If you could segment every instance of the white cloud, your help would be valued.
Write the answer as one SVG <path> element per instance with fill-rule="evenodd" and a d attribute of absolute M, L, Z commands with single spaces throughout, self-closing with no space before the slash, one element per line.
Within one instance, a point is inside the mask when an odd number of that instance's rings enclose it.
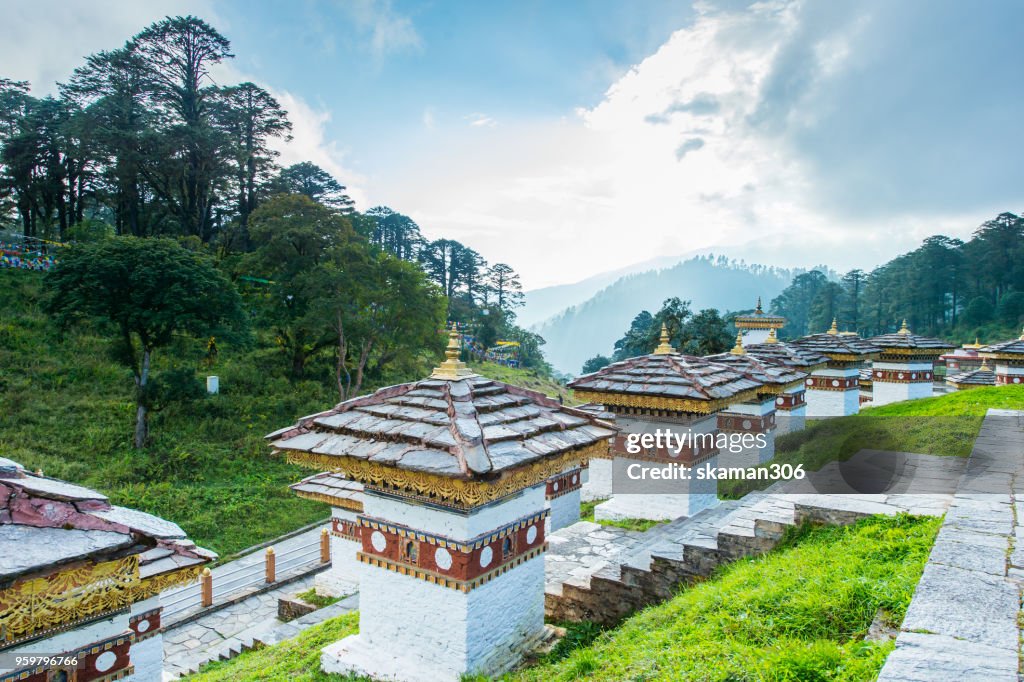
<path fill-rule="evenodd" d="M 482 113 L 473 113 L 463 118 L 465 119 L 471 127 L 494 127 L 498 124 L 493 118 Z"/>
<path fill-rule="evenodd" d="M 376 57 L 383 57 L 389 54 L 409 50 L 419 50 L 422 46 L 422 40 L 411 19 L 395 10 L 390 0 L 347 0 L 340 5 L 349 15 L 356 29 L 367 42 L 370 49 Z"/>
<path fill-rule="evenodd" d="M 490 261 L 507 261 L 521 273 L 528 288 L 571 281 L 655 257 L 720 246 L 768 264 L 813 266 L 827 260 L 838 268 L 869 267 L 913 247 L 921 237 L 949 228 L 960 233 L 979 216 L 892 215 L 886 226 L 825 214 L 814 199 L 818 175 L 780 139 L 751 124 L 780 50 L 797 37 L 801 19 L 799 2 L 761 2 L 741 12 L 721 12 L 701 6 L 691 26 L 675 32 L 666 43 L 610 86 L 600 104 L 559 120 L 507 121 L 495 129 L 476 123 L 488 117 L 469 118 L 473 134 L 453 128 L 443 140 L 428 140 L 398 169 L 391 170 L 374 188 L 398 209 L 413 216 L 431 237 L 445 236 L 464 240 Z M 818 78 L 841 72 L 851 48 L 847 38 L 863 25 L 854 21 L 815 48 L 823 64 L 811 68 Z"/>
<path fill-rule="evenodd" d="M 366 210 L 369 206 L 363 187 L 366 179 L 346 165 L 346 151 L 339 146 L 337 142 L 325 139 L 325 127 L 330 119 L 330 113 L 324 109 L 316 109 L 299 97 L 288 91 L 280 91 L 264 86 L 275 98 L 287 112 L 292 125 L 292 141 L 276 140 L 272 146 L 280 153 L 278 161 L 283 167 L 305 161 L 312 162 L 328 172 L 347 188 L 346 192 L 356 203 L 357 210 Z"/>

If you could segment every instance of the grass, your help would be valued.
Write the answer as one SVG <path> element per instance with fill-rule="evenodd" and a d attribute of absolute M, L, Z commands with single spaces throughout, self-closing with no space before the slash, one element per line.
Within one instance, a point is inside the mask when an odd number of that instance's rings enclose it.
<path fill-rule="evenodd" d="M 311 362 L 304 380 L 288 379 L 287 364 L 268 331 L 256 329 L 250 346 L 237 348 L 221 341 L 217 361 L 197 374 L 218 374 L 221 393 L 171 405 L 151 416 L 151 441 L 143 452 L 131 448 L 134 419 L 133 384 L 130 372 L 111 358 L 108 337 L 85 325 L 63 335 L 42 311 L 42 273 L 4 270 L 0 271 L 0 454 L 46 474 L 96 489 L 110 496 L 113 503 L 151 512 L 180 524 L 195 542 L 227 556 L 329 516 L 327 505 L 297 498 L 287 486 L 312 472 L 272 456 L 262 436 L 308 414 L 325 409 L 339 402 L 332 381 L 330 356 Z M 154 372 L 180 368 L 190 373 L 202 365 L 205 343 L 183 339 L 154 355 Z M 425 377 L 438 358 L 422 357 L 396 363 L 378 385 L 407 381 Z M 481 372 L 550 393 L 558 385 L 529 372 L 484 364 Z"/>
<path fill-rule="evenodd" d="M 930 454 L 942 456 L 968 457 L 987 409 L 1024 409 L 1024 386 L 1013 385 L 965 390 L 940 396 L 865 408 L 858 414 L 845 417 L 808 421 L 806 429 L 779 437 L 776 442 L 776 453 L 771 463 L 801 465 L 808 471 L 815 471 L 831 461 L 844 461 L 863 449 Z M 753 490 L 769 486 L 772 481 L 737 480 L 719 482 L 720 497 L 736 499 Z"/>
<path fill-rule="evenodd" d="M 881 613 L 892 627 L 901 623 L 941 522 L 936 517 L 871 517 L 851 526 L 794 529 L 778 549 L 764 556 L 729 564 L 707 581 L 694 585 L 667 602 L 643 610 L 613 629 L 605 630 L 586 622 L 569 626 L 568 635 L 555 649 L 529 668 L 505 676 L 505 682 L 557 682 L 580 679 L 609 682 L 698 680 L 704 682 L 854 682 L 875 679 L 893 643 L 864 641 L 871 621 Z M 354 632 L 357 624 L 351 614 L 312 628 L 292 642 L 244 654 L 231 661 L 211 665 L 189 682 L 217 682 L 242 679 L 336 682 L 347 678 L 319 673 L 319 648 Z"/>
<path fill-rule="evenodd" d="M 316 591 L 314 587 L 304 592 L 298 594 L 297 597 L 303 601 L 318 608 L 324 608 L 340 601 L 341 597 L 330 597 L 319 595 Z"/>
<path fill-rule="evenodd" d="M 595 520 L 594 510 L 597 505 L 607 500 L 605 499 L 599 499 L 580 503 L 580 519 L 583 521 L 595 522 L 605 526 L 611 526 L 639 532 L 644 532 L 655 526 L 659 525 L 665 521 L 645 519 Z"/>

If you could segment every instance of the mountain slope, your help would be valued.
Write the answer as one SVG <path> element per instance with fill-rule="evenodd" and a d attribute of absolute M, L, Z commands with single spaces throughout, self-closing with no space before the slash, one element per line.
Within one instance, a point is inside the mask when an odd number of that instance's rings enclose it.
<path fill-rule="evenodd" d="M 759 295 L 767 302 L 788 285 L 794 275 L 791 271 L 759 266 L 748 266 L 730 262 L 722 258 L 694 257 L 669 268 L 624 276 L 587 300 L 533 327 L 547 342 L 543 349 L 547 360 L 559 371 L 577 374 L 585 360 L 599 353 L 610 354 L 614 343 L 625 332 L 634 316 L 644 309 L 655 312 L 666 298 L 676 296 L 690 301 L 693 311 L 711 307 L 722 311 L 751 309 Z"/>

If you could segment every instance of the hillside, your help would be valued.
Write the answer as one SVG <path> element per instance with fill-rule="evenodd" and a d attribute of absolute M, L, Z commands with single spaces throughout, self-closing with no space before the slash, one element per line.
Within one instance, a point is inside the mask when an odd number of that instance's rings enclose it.
<path fill-rule="evenodd" d="M 751 309 L 759 295 L 766 301 L 777 295 L 789 284 L 792 275 L 789 271 L 752 266 L 748 267 L 700 257 L 689 259 L 669 268 L 629 275 L 619 279 L 584 302 L 538 324 L 533 329 L 547 341 L 543 349 L 548 362 L 559 371 L 578 375 L 584 361 L 599 353 L 610 354 L 614 343 L 625 332 L 634 316 L 644 309 L 655 311 L 667 297 L 674 296 L 691 301 L 693 310 L 712 307 L 722 311 Z"/>
<path fill-rule="evenodd" d="M 130 372 L 110 358 L 110 342 L 95 329 L 84 327 L 61 334 L 40 308 L 43 293 L 41 273 L 0 269 L 0 454 L 35 470 L 103 491 L 116 503 L 154 513 L 179 523 L 197 543 L 226 555 L 328 516 L 327 506 L 296 498 L 286 486 L 311 473 L 271 455 L 262 436 L 305 415 L 332 406 L 339 399 L 330 379 L 330 358 L 325 356 L 310 366 L 307 380 L 289 381 L 286 363 L 271 339 L 258 332 L 251 347 L 239 348 L 221 342 L 216 363 L 199 373 L 219 375 L 221 394 L 173 404 L 151 416 L 152 442 L 143 452 L 131 448 L 134 404 Z M 155 355 L 155 372 L 175 367 L 191 370 L 201 365 L 203 350 L 200 343 L 181 341 L 172 349 Z M 537 374 L 486 364 L 477 371 L 554 395 L 564 388 Z M 437 358 L 422 358 L 411 376 L 388 376 L 388 384 L 422 377 Z"/>
<path fill-rule="evenodd" d="M 864 639 L 878 613 L 890 626 L 901 623 L 939 527 L 938 519 L 873 517 L 848 527 L 802 528 L 791 535 L 781 548 L 760 558 L 740 561 L 664 603 L 641 611 L 616 628 L 603 632 L 585 623 L 569 626 L 569 634 L 543 661 L 503 678 L 507 682 L 570 680 L 873 680 L 892 648 L 891 642 Z M 190 681 L 211 682 L 246 679 L 326 681 L 351 679 L 319 672 L 319 649 L 358 630 L 353 613 L 312 628 L 284 644 L 245 653 L 230 661 L 210 664 Z"/>

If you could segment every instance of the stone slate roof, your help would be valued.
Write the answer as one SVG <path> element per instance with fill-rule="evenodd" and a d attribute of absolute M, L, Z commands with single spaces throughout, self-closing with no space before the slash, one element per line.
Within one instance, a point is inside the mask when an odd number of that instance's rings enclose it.
<path fill-rule="evenodd" d="M 325 502 L 336 506 L 355 511 L 362 511 L 363 505 L 363 484 L 349 479 L 340 474 L 329 472 L 324 472 L 309 476 L 294 484 L 289 487 L 300 497 Z"/>
<path fill-rule="evenodd" d="M 632 397 L 673 399 L 711 405 L 751 398 L 762 384 L 730 366 L 711 362 L 703 358 L 676 353 L 643 355 L 611 364 L 593 373 L 581 376 L 568 384 L 576 391 Z"/>
<path fill-rule="evenodd" d="M 822 367 L 828 362 L 828 357 L 816 351 L 796 346 L 783 342 L 751 344 L 744 347 L 747 355 L 758 358 L 767 362 L 792 369 L 809 372 Z"/>
<path fill-rule="evenodd" d="M 859 384 L 862 386 L 873 385 L 873 370 L 870 368 L 863 368 L 859 370 Z"/>
<path fill-rule="evenodd" d="M 954 344 L 930 337 L 921 336 L 910 332 L 896 332 L 872 337 L 866 341 L 883 349 L 917 350 L 929 352 L 934 351 L 933 355 L 952 350 L 957 347 Z"/>
<path fill-rule="evenodd" d="M 346 401 L 327 411 L 302 418 L 296 424 L 266 436 L 278 451 L 363 460 L 400 469 L 462 479 L 485 479 L 538 460 L 603 442 L 613 436 L 616 428 L 586 412 L 564 406 L 542 394 L 475 375 L 451 379 L 429 379 L 385 388 L 370 395 Z"/>
<path fill-rule="evenodd" d="M 986 346 L 979 350 L 979 354 L 991 355 L 995 354 L 1000 355 L 1020 355 L 1024 358 L 1024 333 L 1019 338 L 999 343 Z"/>
<path fill-rule="evenodd" d="M 755 381 L 767 387 L 774 387 L 778 391 L 798 382 L 802 382 L 808 376 L 808 372 L 800 371 L 784 365 L 775 364 L 753 355 L 747 354 L 720 353 L 715 355 L 705 356 L 705 360 L 729 366 L 744 374 Z"/>
<path fill-rule="evenodd" d="M 829 356 L 839 355 L 856 356 L 864 358 L 882 352 L 881 348 L 873 343 L 863 339 L 855 333 L 848 333 L 832 334 L 828 332 L 804 336 L 789 343 L 798 348 Z"/>
<path fill-rule="evenodd" d="M 947 377 L 946 384 L 957 385 L 988 386 L 996 386 L 996 376 L 994 371 L 986 366 L 986 367 L 960 373 Z"/>
<path fill-rule="evenodd" d="M 140 575 L 144 578 L 207 562 L 217 557 L 214 553 L 196 546 L 176 524 L 143 512 L 110 504 L 107 497 L 93 490 L 26 471 L 21 465 L 8 459 L 0 458 L 0 548 L 0 586 L 20 577 L 84 559 L 102 561 L 138 553 L 140 562 Z"/>

